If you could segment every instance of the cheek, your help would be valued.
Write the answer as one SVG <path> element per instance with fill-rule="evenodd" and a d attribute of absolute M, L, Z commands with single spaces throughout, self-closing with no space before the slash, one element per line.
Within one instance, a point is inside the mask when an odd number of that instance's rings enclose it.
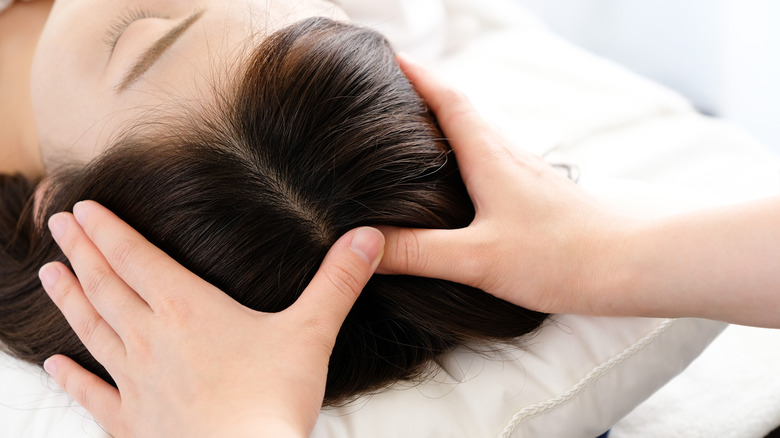
<path fill-rule="evenodd" d="M 84 37 L 83 32 L 65 32 L 54 26 L 59 22 L 52 20 L 42 35 L 35 56 L 31 76 L 31 94 L 35 118 L 45 164 L 56 161 L 58 156 L 74 151 L 74 145 L 92 140 L 84 136 L 90 125 L 95 123 L 94 113 L 98 108 L 94 98 L 99 77 L 95 76 L 100 67 L 89 53 L 89 47 L 81 47 L 80 42 Z M 81 153 L 76 153 L 73 157 L 79 157 Z"/>
<path fill-rule="evenodd" d="M 64 144 L 70 141 L 67 137 L 68 125 L 73 125 L 74 108 L 70 104 L 74 100 L 69 96 L 68 77 L 67 71 L 63 71 L 54 78 L 47 74 L 54 67 L 47 62 L 36 64 L 31 79 L 31 85 L 33 108 L 42 152 L 46 162 L 51 149 L 54 145 L 62 143 Z"/>
<path fill-rule="evenodd" d="M 116 15 L 117 4 L 113 1 L 69 0 L 58 0 L 55 4 L 43 31 L 36 50 L 31 78 L 31 88 L 34 112 L 44 161 L 49 170 L 53 163 L 68 161 L 86 162 L 102 150 L 123 114 L 118 110 L 123 109 L 104 78 L 109 57 L 109 49 L 105 42 L 107 26 Z"/>
<path fill-rule="evenodd" d="M 33 65 L 33 91 L 47 94 L 46 99 L 53 88 L 60 88 L 72 95 L 80 95 L 100 82 L 108 60 L 109 50 L 104 41 L 107 30 L 108 14 L 96 7 L 93 11 L 87 10 L 87 2 L 70 2 L 59 0 L 55 3 L 43 30 L 35 54 Z"/>
<path fill-rule="evenodd" d="M 91 158 L 98 142 L 97 136 L 100 132 L 99 118 L 95 112 L 97 105 L 90 105 L 90 100 L 86 96 L 78 98 L 73 97 L 67 87 L 57 82 L 51 82 L 43 81 L 33 95 L 34 111 L 42 156 L 46 170 L 52 170 L 53 165 L 68 162 L 86 162 Z"/>

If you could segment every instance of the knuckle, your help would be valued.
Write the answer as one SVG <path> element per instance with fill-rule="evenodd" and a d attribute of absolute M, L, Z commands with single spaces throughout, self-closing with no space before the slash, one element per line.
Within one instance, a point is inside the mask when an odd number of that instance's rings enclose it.
<path fill-rule="evenodd" d="M 116 245 L 110 253 L 109 256 L 109 263 L 113 266 L 120 267 L 118 268 L 123 269 L 132 266 L 132 261 L 139 250 L 139 247 L 137 243 L 129 240 L 124 240 Z"/>
<path fill-rule="evenodd" d="M 326 276 L 329 282 L 342 294 L 347 298 L 354 300 L 359 294 L 362 289 L 363 285 L 361 269 L 356 263 L 349 261 L 346 261 L 332 266 L 326 272 Z"/>
<path fill-rule="evenodd" d="M 69 373 L 63 376 L 63 389 L 81 404 L 89 404 L 89 400 L 91 400 L 92 394 L 91 387 Z"/>
<path fill-rule="evenodd" d="M 66 317 L 72 312 L 71 309 L 76 308 L 81 293 L 80 286 L 72 282 L 59 279 L 53 286 L 54 289 L 51 294 L 53 300 L 55 304 L 62 312 Z"/>
<path fill-rule="evenodd" d="M 123 334 L 123 340 L 126 347 L 127 351 L 132 352 L 135 361 L 142 364 L 146 364 L 154 362 L 155 359 L 152 341 L 146 333 L 141 331 L 132 330 L 127 333 Z M 177 329 L 176 327 L 169 327 L 168 330 Z"/>
<path fill-rule="evenodd" d="M 425 262 L 423 258 L 419 240 L 414 232 L 410 230 L 402 230 L 395 248 L 395 259 L 401 262 L 399 267 L 403 272 L 410 273 L 413 271 L 425 270 Z"/>
<path fill-rule="evenodd" d="M 104 268 L 99 268 L 95 267 L 90 272 L 82 282 L 84 291 L 87 296 L 92 299 L 108 290 L 111 283 L 111 279 L 114 273 L 108 271 Z"/>
<path fill-rule="evenodd" d="M 76 329 L 79 337 L 88 348 L 96 348 L 100 346 L 97 343 L 93 342 L 101 322 L 99 318 L 94 315 L 89 315 L 81 318 L 74 328 Z"/>
<path fill-rule="evenodd" d="M 167 319 L 168 323 L 174 327 L 179 328 L 186 326 L 188 322 L 197 319 L 196 310 L 191 304 L 190 300 L 185 296 L 180 297 L 170 297 L 160 298 L 156 306 L 159 310 Z"/>

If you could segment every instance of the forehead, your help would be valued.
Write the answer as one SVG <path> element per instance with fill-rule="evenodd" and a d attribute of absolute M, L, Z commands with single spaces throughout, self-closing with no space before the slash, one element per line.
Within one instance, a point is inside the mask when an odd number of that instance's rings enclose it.
<path fill-rule="evenodd" d="M 208 102 L 232 87 L 241 79 L 242 65 L 267 36 L 276 31 L 308 17 L 323 16 L 346 21 L 346 15 L 329 0 L 240 0 L 236 1 L 210 0 L 199 3 L 198 8 L 203 11 L 202 15 L 151 70 L 138 89 L 142 94 L 137 97 L 136 104 L 143 105 L 143 101 L 153 97 L 148 91 L 156 91 L 161 95 L 159 101 L 169 102 L 181 98 L 189 102 Z"/>
<path fill-rule="evenodd" d="M 124 96 L 118 96 L 127 106 L 145 112 L 151 108 L 169 113 L 182 109 L 186 111 L 203 109 L 229 95 L 243 78 L 244 63 L 270 34 L 303 19 L 314 16 L 325 16 L 337 19 L 346 19 L 346 15 L 331 2 L 319 0 L 250 0 L 228 1 L 219 0 L 202 2 L 200 18 L 188 29 L 135 86 L 128 89 Z"/>
<path fill-rule="evenodd" d="M 58 162 L 62 156 L 77 162 L 86 162 L 101 152 L 124 131 L 140 124 L 162 127 L 166 122 L 198 112 L 213 110 L 221 98 L 228 96 L 239 80 L 242 65 L 257 46 L 271 33 L 304 18 L 317 15 L 345 20 L 345 14 L 331 3 L 320 0 L 210 0 L 190 1 L 102 0 L 57 0 L 36 56 L 36 89 L 34 93 L 37 119 L 43 154 L 48 164 Z M 140 38 L 128 38 L 136 47 L 121 51 L 122 62 L 111 62 L 106 68 L 104 39 L 107 32 L 123 11 L 139 6 L 158 14 L 171 17 L 171 25 L 198 10 L 202 11 L 200 18 L 167 49 L 139 80 L 120 92 L 115 88 L 125 73 L 157 35 L 146 35 L 142 25 L 133 28 Z M 58 71 L 56 81 L 52 80 L 51 71 Z"/>

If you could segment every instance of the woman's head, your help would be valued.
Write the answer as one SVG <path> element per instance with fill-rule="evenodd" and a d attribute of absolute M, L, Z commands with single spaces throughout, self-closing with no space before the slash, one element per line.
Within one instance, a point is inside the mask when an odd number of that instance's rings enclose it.
<path fill-rule="evenodd" d="M 207 110 L 225 89 L 233 85 L 231 75 L 234 66 L 243 64 L 250 53 L 245 48 L 254 46 L 275 31 L 305 17 L 316 16 L 345 19 L 346 15 L 332 2 L 324 0 L 200 0 L 196 1 L 98 0 L 56 0 L 36 49 L 32 75 L 33 102 L 44 161 L 49 169 L 62 162 L 85 163 L 98 154 L 113 140 L 113 136 L 150 111 L 187 107 L 197 111 Z"/>
<path fill-rule="evenodd" d="M 371 31 L 324 19 L 309 19 L 286 28 L 267 38 L 242 67 L 243 79 L 228 93 L 216 100 L 212 111 L 176 117 L 165 127 L 156 122 L 152 135 L 145 135 L 141 125 L 86 167 L 69 169 L 53 176 L 42 200 L 46 215 L 69 208 L 80 199 L 92 199 L 103 203 L 188 268 L 251 308 L 276 312 L 289 306 L 305 288 L 331 244 L 349 229 L 363 225 L 451 228 L 466 226 L 473 218 L 473 209 L 454 162 L 428 110 L 398 68 L 391 48 L 382 37 Z M 331 360 L 325 402 L 336 403 L 399 379 L 417 378 L 434 356 L 469 341 L 507 339 L 530 332 L 541 324 L 544 315 L 518 308 L 475 289 L 438 280 L 400 276 L 374 276 L 342 326 Z M 16 255 L 16 263 L 0 263 L 0 277 L 13 277 L 12 269 L 28 272 L 0 292 L 0 335 L 14 354 L 39 363 L 54 352 L 68 354 L 107 379 L 105 371 L 90 357 L 41 288 L 35 275 L 38 265 L 51 259 L 65 260 L 49 236 L 36 225 L 30 207 L 5 252 Z"/>

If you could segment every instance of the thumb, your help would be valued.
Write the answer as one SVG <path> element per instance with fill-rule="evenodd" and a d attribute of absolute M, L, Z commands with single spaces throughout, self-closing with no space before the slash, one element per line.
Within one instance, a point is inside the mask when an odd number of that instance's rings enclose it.
<path fill-rule="evenodd" d="M 298 300 L 291 308 L 296 312 L 302 312 L 310 318 L 317 315 L 324 330 L 334 341 L 343 322 L 363 288 L 376 270 L 384 250 L 384 237 L 376 228 L 364 227 L 350 231 L 336 242 L 326 256 L 317 272 Z"/>
<path fill-rule="evenodd" d="M 380 227 L 386 239 L 385 253 L 378 269 L 379 274 L 398 274 L 428 277 L 452 281 L 477 287 L 483 268 L 484 260 L 470 228 L 446 230 L 442 229 L 413 229 L 390 227 Z"/>

